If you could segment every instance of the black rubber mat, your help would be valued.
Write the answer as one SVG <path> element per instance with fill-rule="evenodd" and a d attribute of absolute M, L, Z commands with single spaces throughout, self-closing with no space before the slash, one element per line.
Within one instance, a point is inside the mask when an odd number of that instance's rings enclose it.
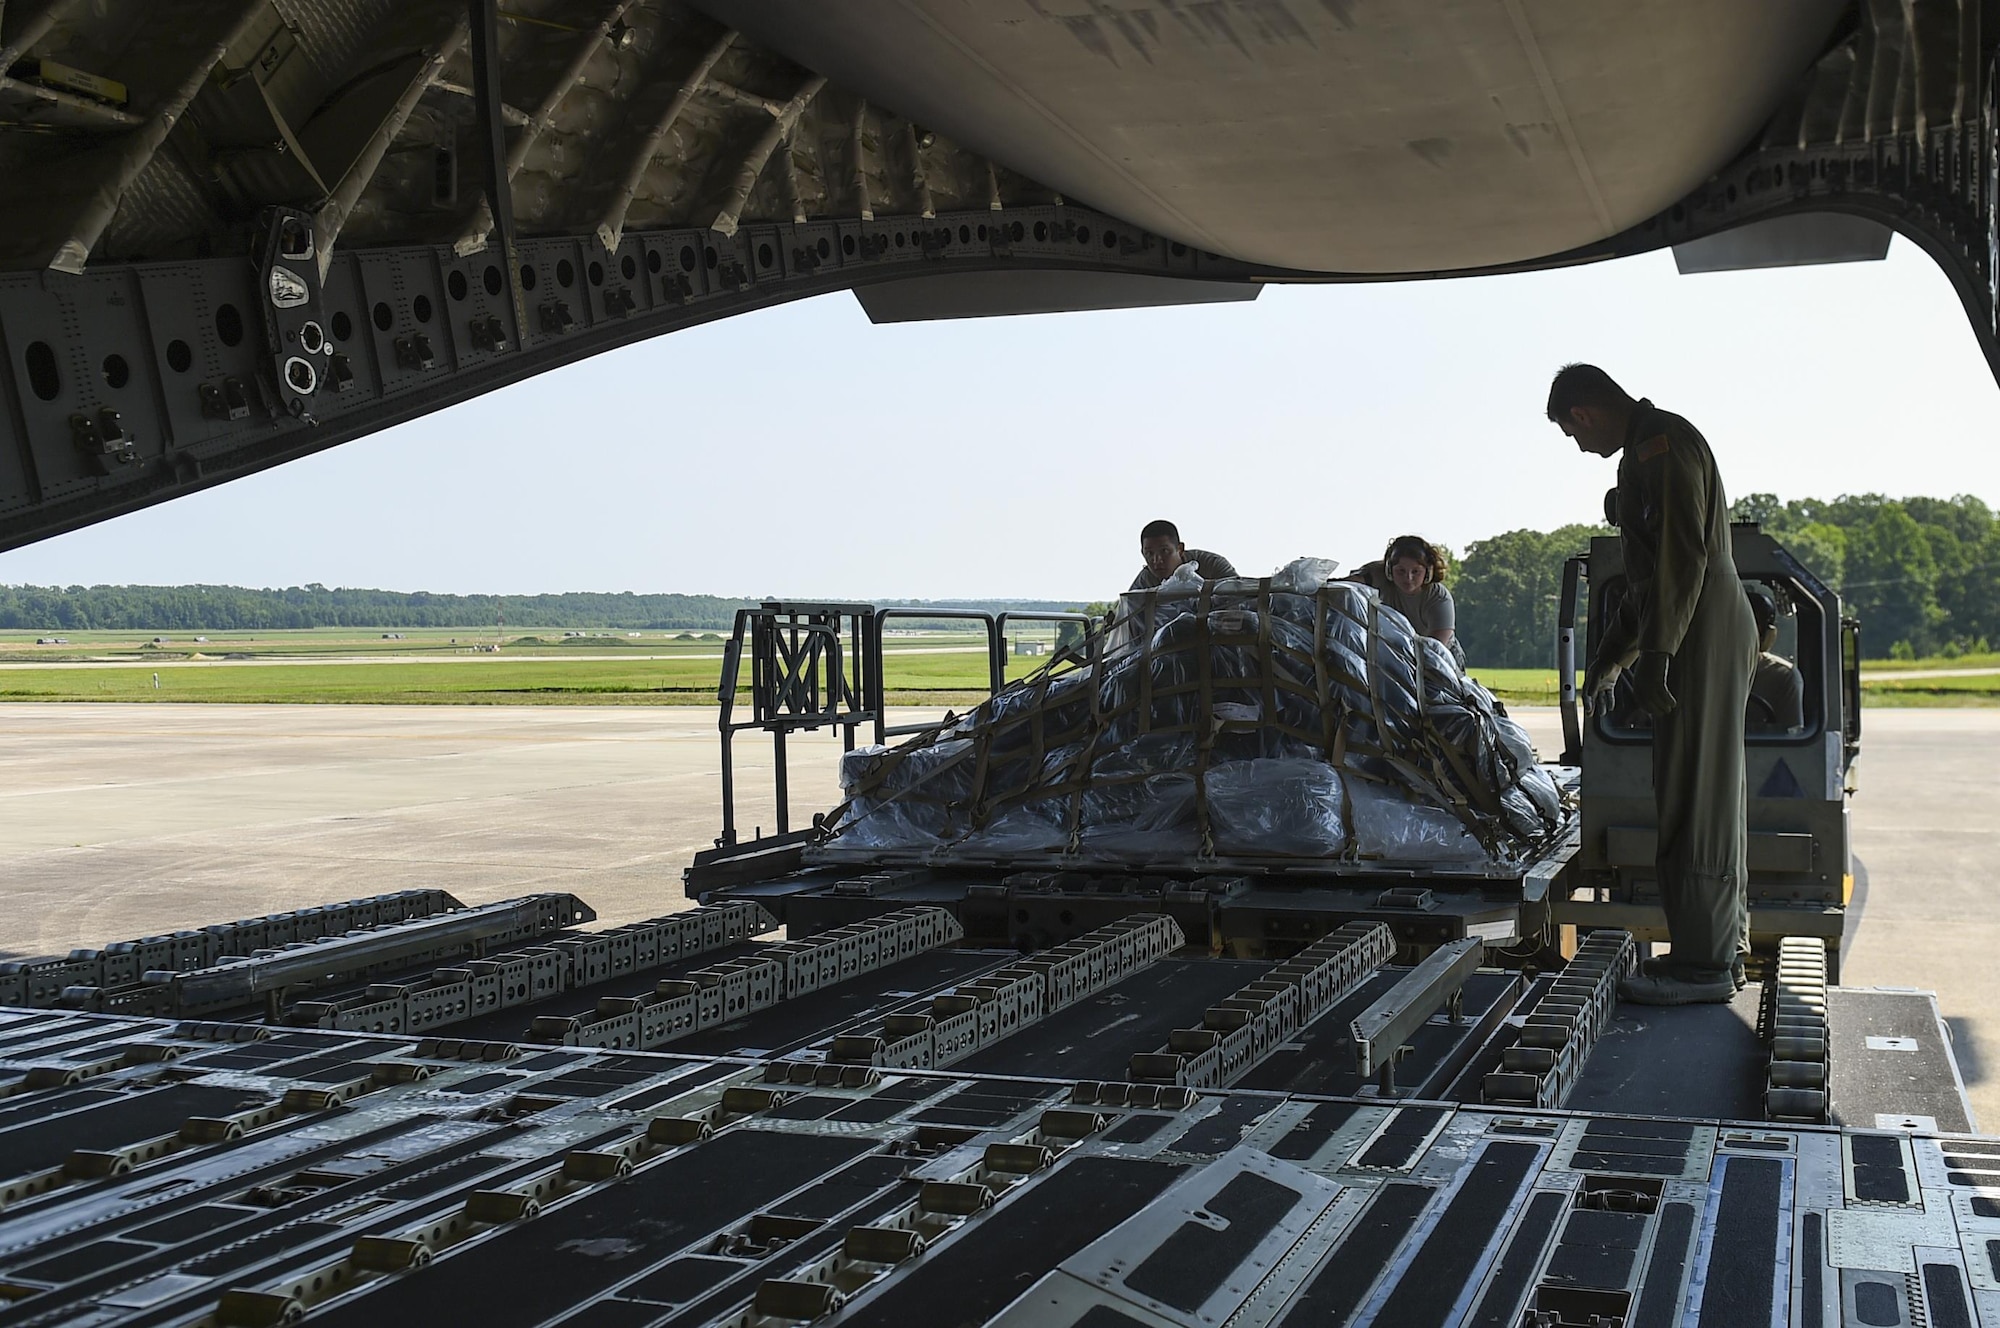
<path fill-rule="evenodd" d="M 1224 1099 L 1217 1111 L 1197 1122 L 1165 1145 L 1166 1150 L 1197 1155 L 1221 1154 L 1241 1144 L 1245 1135 L 1254 1124 L 1281 1104 L 1282 1099 L 1262 1096 L 1233 1095 Z"/>
<path fill-rule="evenodd" d="M 1695 1230 L 1695 1210 L 1690 1204 L 1668 1203 L 1660 1209 L 1658 1230 L 1642 1283 L 1642 1288 L 1633 1320 L 1633 1328 L 1673 1328 L 1679 1321 L 1677 1312 L 1681 1287 L 1690 1254 L 1690 1246 Z"/>
<path fill-rule="evenodd" d="M 1124 1144 L 1143 1142 L 1152 1138 L 1175 1118 L 1169 1116 L 1140 1113 L 1136 1113 L 1127 1116 L 1108 1129 L 1103 1136 L 1107 1142 Z"/>
<path fill-rule="evenodd" d="M 1233 1177 L 1203 1205 L 1206 1213 L 1226 1223 L 1219 1231 L 1212 1222 L 1185 1221 L 1152 1251 L 1124 1280 L 1128 1290 L 1186 1312 L 1195 1312 L 1224 1284 L 1271 1230 L 1296 1206 L 1302 1196 L 1297 1190 L 1247 1171 Z"/>
<path fill-rule="evenodd" d="M 1277 1328 L 1344 1328 L 1402 1244 L 1435 1191 L 1427 1186 L 1399 1182 L 1384 1185 L 1352 1224 L 1340 1242 L 1328 1254 Z"/>
<path fill-rule="evenodd" d="M 1289 1161 L 1303 1161 L 1312 1157 L 1336 1131 L 1348 1122 L 1358 1108 L 1358 1104 L 1349 1102 L 1325 1102 L 1317 1105 L 1268 1150 L 1272 1156 Z"/>
<path fill-rule="evenodd" d="M 1036 1105 L 1065 1096 L 1063 1089 L 1056 1085 L 1026 1085 L 987 1082 L 972 1082 L 910 1118 L 916 1122 L 991 1128 L 1005 1124 Z"/>
<path fill-rule="evenodd" d="M 843 1320 L 843 1328 L 913 1328 L 917 1325 L 982 1324 L 1051 1269 L 1146 1206 L 1181 1174 L 1181 1167 L 1155 1161 L 1084 1157 L 1060 1168 L 979 1220 L 983 1230 L 980 1240 L 954 1242 L 922 1261 L 909 1277 Z"/>
<path fill-rule="evenodd" d="M 615 1099 L 613 1105 L 622 1110 L 641 1111 L 676 1097 L 735 1072 L 735 1068 L 727 1065 L 698 1065 L 690 1071 L 681 1073 L 671 1080 Z"/>
<path fill-rule="evenodd" d="M 418 1198 L 444 1190 L 483 1172 L 497 1169 L 506 1165 L 505 1160 L 481 1154 L 456 1159 L 418 1175 L 384 1186 L 379 1192 L 380 1197 L 402 1201 Z"/>
<path fill-rule="evenodd" d="M 739 1261 L 703 1256 L 690 1256 L 669 1262 L 621 1293 L 624 1299 L 649 1301 L 668 1306 L 687 1304 L 744 1270 L 749 1265 Z"/>
<path fill-rule="evenodd" d="M 1764 1328 L 1771 1320 L 1775 1287 L 1777 1240 L 1782 1200 L 1783 1164 L 1775 1160 L 1735 1156 L 1728 1158 L 1717 1209 L 1697 1328 Z"/>
<path fill-rule="evenodd" d="M 1801 1220 L 1800 1257 L 1800 1303 L 1799 1328 L 1824 1328 L 1823 1285 L 1826 1270 L 1823 1256 L 1824 1220 L 1821 1214 L 1809 1211 Z M 1641 1323 L 1634 1328 L 1652 1328 L 1652 1325 Z M 1999 1242 L 1989 1242 L 1989 1246 Z"/>
<path fill-rule="evenodd" d="M 9 1025 L 0 1030 L 0 1055 L 12 1056 L 17 1049 L 39 1041 L 65 1038 L 72 1042 L 78 1037 L 108 1039 L 120 1036 L 116 1031 L 107 1032 L 99 1023 L 83 1021 L 72 1022 L 66 1017 L 33 1022 L 27 1026 Z"/>
<path fill-rule="evenodd" d="M 294 1048 L 253 1044 L 181 1059 L 179 1067 L 206 1070 L 245 1070 L 256 1071 L 279 1062 L 301 1057 L 302 1053 Z"/>
<path fill-rule="evenodd" d="M 100 1101 L 84 1109 L 42 1120 L 21 1123 L 0 1134 L 0 1174 L 11 1176 L 30 1174 L 62 1164 L 73 1151 L 112 1149 L 177 1131 L 188 1117 L 228 1115 L 269 1100 L 269 1094 L 232 1088 L 182 1084 Z"/>
<path fill-rule="evenodd" d="M 1499 1142 L 1488 1144 L 1399 1278 L 1376 1317 L 1378 1323 L 1421 1328 L 1443 1328 L 1467 1284 L 1472 1281 L 1492 1236 L 1515 1206 L 1518 1194 L 1544 1150 L 1532 1144 Z"/>
<path fill-rule="evenodd" d="M 441 1086 L 433 1091 L 464 1095 L 476 1095 L 524 1083 L 527 1076 L 502 1072 L 490 1072 L 448 1085 Z"/>
<path fill-rule="evenodd" d="M 1900 1203 L 1908 1202 L 1912 1193 L 1911 1179 L 1905 1168 L 1900 1139 L 1885 1135 L 1853 1135 L 1849 1140 L 1853 1163 L 1854 1195 L 1861 1200 Z"/>
<path fill-rule="evenodd" d="M 1693 1125 L 1664 1121 L 1595 1119 L 1588 1124 L 1570 1165 L 1579 1170 L 1659 1176 L 1678 1175 L 1685 1169 L 1693 1139 Z"/>
<path fill-rule="evenodd" d="M 860 1204 L 874 1194 L 897 1183 L 913 1164 L 910 1159 L 892 1156 L 864 1158 L 771 1208 L 776 1214 L 815 1220 L 825 1220 Z"/>
<path fill-rule="evenodd" d="M 373 1072 L 368 1065 L 356 1062 L 315 1067 L 308 1071 L 298 1072 L 288 1066 L 272 1072 L 301 1083 L 310 1084 L 339 1084 L 370 1076 Z"/>
<path fill-rule="evenodd" d="M 1201 1026 L 1204 1011 L 1269 971 L 1269 965 L 1245 961 L 1164 959 L 1127 976 L 1120 982 L 1022 1028 L 952 1067 L 970 1073 L 1016 1074 L 1069 1079 L 1124 1080 L 1134 1049 L 1153 1050 L 1165 1045 L 1172 1029 Z"/>
<path fill-rule="evenodd" d="M 1355 1159 L 1355 1165 L 1384 1169 L 1400 1169 L 1408 1165 L 1421 1149 L 1426 1139 L 1448 1112 L 1441 1108 L 1406 1107 L 1398 1110 L 1390 1117 L 1375 1140 Z"/>
<path fill-rule="evenodd" d="M 69 1088 L 25 1094 L 19 1098 L 0 1102 L 0 1132 L 22 1121 L 38 1119 L 57 1113 L 64 1113 L 123 1095 L 118 1090 L 89 1086 L 73 1086 Z"/>
<path fill-rule="evenodd" d="M 265 1072 L 293 1079 L 309 1080 L 328 1071 L 350 1069 L 357 1062 L 395 1049 L 391 1044 L 380 1042 L 358 1041 L 344 1046 L 323 1050 L 318 1054 L 284 1060 L 272 1066 Z"/>
<path fill-rule="evenodd" d="M 338 1035 L 316 1042 L 301 1041 L 294 1036 L 278 1037 L 259 1042 L 232 1045 L 220 1050 L 184 1060 L 178 1064 L 203 1068 L 239 1068 L 271 1065 L 276 1063 L 317 1061 L 326 1055 L 342 1061 L 382 1050 L 384 1044 L 357 1040 L 341 1040 Z"/>
<path fill-rule="evenodd" d="M 593 1097 L 637 1084 L 659 1072 L 659 1067 L 654 1067 L 650 1074 L 643 1070 L 622 1070 L 607 1066 L 601 1067 L 593 1065 L 537 1081 L 532 1091 L 556 1096 Z"/>
<path fill-rule="evenodd" d="M 1617 1291 L 1627 1289 L 1650 1218 L 1648 1214 L 1579 1209 L 1570 1215 L 1555 1253 L 1550 1258 L 1546 1272 L 1547 1280 L 1565 1285 Z"/>
<path fill-rule="evenodd" d="M 1071 1324 L 1068 1328 L 1148 1328 L 1147 1324 L 1113 1307 L 1100 1305 L 1093 1306 Z"/>
<path fill-rule="evenodd" d="M 579 1315 L 566 1322 L 579 1328 L 632 1328 L 647 1328 L 656 1323 L 666 1310 L 658 1304 L 632 1302 L 616 1299 L 604 1299 L 591 1304 Z"/>
<path fill-rule="evenodd" d="M 11 1269 L 10 1275 L 31 1281 L 62 1284 L 90 1276 L 127 1261 L 153 1252 L 153 1246 L 124 1239 L 106 1239 L 76 1248 L 54 1257 Z"/>
<path fill-rule="evenodd" d="M 484 1328 L 533 1325 L 635 1274 L 708 1233 L 742 1219 L 810 1178 L 876 1147 L 876 1141 L 738 1129 L 638 1172 L 625 1182 L 602 1188 L 437 1261 L 420 1276 L 397 1280 L 361 1300 L 322 1311 L 315 1323 L 375 1328 L 386 1322 L 407 1324 L 478 1323 Z M 560 1270 L 560 1275 L 519 1277 L 520 1269 Z"/>
<path fill-rule="evenodd" d="M 1516 1328 L 1521 1321 L 1521 1311 L 1549 1237 L 1569 1200 L 1565 1193 L 1543 1191 L 1535 1194 L 1518 1223 L 1485 1291 L 1467 1322 L 1467 1328 Z"/>
<path fill-rule="evenodd" d="M 220 1276 L 234 1272 L 341 1230 L 337 1225 L 318 1222 L 297 1222 L 292 1225 L 265 1233 L 187 1263 L 180 1271 L 199 1276 Z"/>
<path fill-rule="evenodd" d="M 0 1033 L 10 1037 L 18 1033 L 54 1024 L 73 1022 L 73 1016 L 63 1012 L 18 1010 L 14 1009 L 0 1017 Z"/>
<path fill-rule="evenodd" d="M 838 1121 L 867 1124 L 875 1124 L 887 1121 L 909 1108 L 909 1103 L 872 1097 L 847 1102 L 828 1118 Z"/>
<path fill-rule="evenodd" d="M 264 1210 L 246 1207 L 202 1205 L 135 1229 L 125 1233 L 132 1239 L 151 1241 L 164 1245 L 173 1245 L 235 1222 L 260 1215 Z"/>
<path fill-rule="evenodd" d="M 1976 1328 L 1963 1280 L 1957 1268 L 1948 1264 L 1926 1263 L 1923 1268 L 1923 1278 L 1931 1328 Z"/>

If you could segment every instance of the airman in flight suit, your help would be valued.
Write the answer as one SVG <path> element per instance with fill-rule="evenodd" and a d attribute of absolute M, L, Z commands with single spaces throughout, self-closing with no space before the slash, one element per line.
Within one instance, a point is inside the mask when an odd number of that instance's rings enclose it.
<path fill-rule="evenodd" d="M 1606 622 L 1586 676 L 1585 696 L 1593 702 L 1629 670 L 1638 704 L 1653 716 L 1653 776 L 1658 828 L 1656 867 L 1672 950 L 1620 987 L 1623 1000 L 1653 1005 L 1728 1002 L 1742 983 L 1742 957 L 1748 952 L 1745 709 L 1757 652 L 1755 624 L 1731 555 L 1728 502 L 1709 444 L 1687 420 L 1630 397 L 1594 365 L 1569 365 L 1556 374 L 1546 413 L 1582 450 L 1606 457 L 1621 453 L 1615 503 L 1627 580 L 1626 593 Z"/>

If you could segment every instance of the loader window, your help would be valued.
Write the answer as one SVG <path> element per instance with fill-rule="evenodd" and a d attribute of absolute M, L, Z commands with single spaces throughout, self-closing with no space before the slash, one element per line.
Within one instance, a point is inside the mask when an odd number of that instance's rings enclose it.
<path fill-rule="evenodd" d="M 1816 738 L 1824 721 L 1823 688 L 1827 669 L 1832 665 L 1817 647 L 1825 638 L 1820 605 L 1801 588 L 1782 578 L 1744 577 L 1745 589 L 1769 602 L 1775 637 L 1768 651 L 1760 651 L 1759 670 L 1745 714 L 1745 742 L 1755 745 L 1805 742 Z M 1595 721 L 1604 737 L 1617 741 L 1644 741 L 1650 733 L 1653 718 L 1633 703 L 1630 683 L 1621 682 L 1607 711 L 1600 711 Z M 1590 606 L 1592 648 L 1600 637 L 1604 620 L 1621 604 L 1626 584 L 1621 576 L 1594 588 Z"/>

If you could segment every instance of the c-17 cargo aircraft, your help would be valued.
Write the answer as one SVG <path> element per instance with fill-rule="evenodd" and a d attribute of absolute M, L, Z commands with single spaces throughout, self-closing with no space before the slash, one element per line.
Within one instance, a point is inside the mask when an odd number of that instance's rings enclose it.
<path fill-rule="evenodd" d="M 690 906 L 609 930 L 567 894 L 471 906 L 422 887 L 0 966 L 0 1315 L 25 1323 L 1148 1325 L 1961 1325 L 2000 1323 L 2000 1142 L 1977 1135 L 1933 998 L 1837 985 L 1859 716 L 1857 649 L 1836 594 L 1773 539 L 1738 527 L 1737 566 L 1772 597 L 1804 685 L 1803 723 L 1751 737 L 1753 984 L 1732 1006 L 1621 1016 L 1615 984 L 1664 933 L 1653 881 L 1644 725 L 1578 706 L 1573 676 L 1624 573 L 1615 539 L 1578 551 L 1563 592 L 1564 753 L 1543 765 L 1478 686 L 1430 656 L 1371 596 L 1298 573 L 1138 593 L 1024 683 L 1002 684 L 1008 622 L 988 619 L 994 695 L 968 715 L 898 733 L 882 706 L 881 609 L 778 601 L 742 611 L 723 674 L 724 833 L 687 871 Z M 1265 283 L 1416 279 L 1565 266 L 1671 247 L 1684 271 L 1879 258 L 1900 232 L 1941 264 L 1995 364 L 1995 16 L 1983 3 L 1246 0 L 587 3 L 582 0 L 9 0 L 0 11 L 0 547 L 14 547 L 305 455 L 614 347 L 778 302 L 850 287 L 877 322 L 1254 298 Z M 770 836 L 736 833 L 732 742 L 840 733 L 848 801 Z"/>

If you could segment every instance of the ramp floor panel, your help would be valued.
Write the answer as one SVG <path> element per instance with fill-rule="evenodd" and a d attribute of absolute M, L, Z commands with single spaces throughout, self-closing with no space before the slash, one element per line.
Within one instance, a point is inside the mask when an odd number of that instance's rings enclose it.
<path fill-rule="evenodd" d="M 1969 1131 L 1974 1128 L 1933 996 L 1922 992 L 1835 988 L 1828 991 L 1830 1114 L 1835 1122 L 1867 1130 L 1917 1117 L 1944 1131 Z"/>
<path fill-rule="evenodd" d="M 1769 1053 L 1755 1032 L 1761 988 L 1752 982 L 1730 1004 L 1650 1007 L 1621 1003 L 1596 1044 L 1566 1104 L 1570 1109 L 1755 1121 L 1762 1119 Z"/>
<path fill-rule="evenodd" d="M 1266 966 L 1169 959 L 981 1053 L 1010 1070 L 885 1068 L 804 1084 L 769 1082 L 756 1058 L 565 1049 L 487 1065 L 419 1055 L 418 1038 L 295 1032 L 286 1041 L 299 1070 L 371 1060 L 426 1064 L 440 1075 L 372 1085 L 335 1111 L 292 1113 L 239 1139 L 187 1142 L 117 1178 L 73 1177 L 0 1208 L 10 1325 L 216 1323 L 225 1292 L 240 1291 L 225 1318 L 398 1328 L 474 1322 L 486 1328 L 679 1328 L 824 1320 L 833 1328 L 1149 1328 L 1196 1323 L 1247 1328 L 1506 1328 L 1622 1321 L 1635 1328 L 1887 1323 L 2000 1327 L 2000 1141 L 1909 1130 L 1714 1125 L 1755 1115 L 1716 1083 L 1758 1063 L 1749 992 L 1734 1007 L 1621 1013 L 1568 1112 L 1302 1093 L 1297 1085 L 1333 1082 L 1334 1044 L 1283 1061 L 1284 1089 L 1111 1090 L 1133 1050 L 1150 1050 Z M 219 1083 L 157 1084 L 172 1062 L 109 1071 L 82 1092 L 26 1089 L 8 1100 L 0 1156 L 60 1160 L 78 1139 L 109 1149 L 174 1133 L 189 1115 L 217 1114 L 250 1095 Z M 1861 1082 L 1835 1085 L 1850 1110 L 1917 1100 L 1859 1056 L 1898 1057 L 1913 1081 L 1930 1072 L 1920 1018 L 1936 1017 L 1904 992 L 1837 998 L 1833 1024 L 1853 1020 Z M 360 1237 L 414 1235 L 430 1246 L 430 1263 L 387 1274 L 351 1262 Z M 549 1089 L 456 1094 L 441 1086 L 489 1075 Z M 214 1046 L 157 1020 L 142 1035 L 192 1055 Z M 708 1129 L 649 1129 L 653 1111 L 700 1117 Z M 504 1193 L 539 1193 L 540 1215 L 520 1221 Z M 909 988 L 893 970 L 874 1000 Z"/>

